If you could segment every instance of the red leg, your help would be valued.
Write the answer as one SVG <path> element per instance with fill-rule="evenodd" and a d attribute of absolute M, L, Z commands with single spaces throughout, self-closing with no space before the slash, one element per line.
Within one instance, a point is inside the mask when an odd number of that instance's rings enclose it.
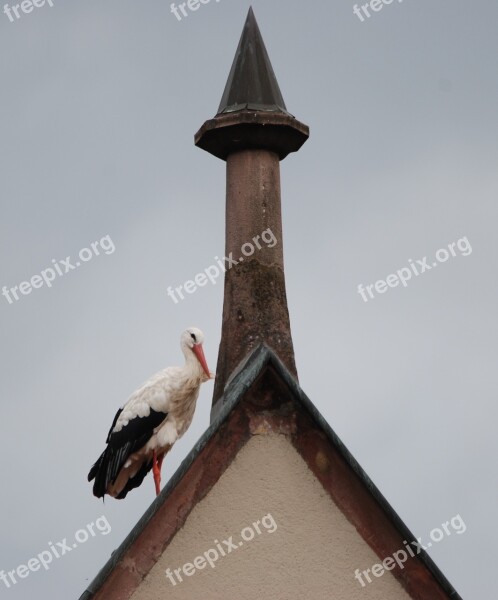
<path fill-rule="evenodd" d="M 153 465 L 152 467 L 155 485 L 156 492 L 156 496 L 158 496 L 160 492 L 160 485 L 161 481 L 160 466 L 162 462 L 162 456 L 160 459 L 160 463 L 158 463 L 156 451 L 154 449 L 153 454 Z"/>

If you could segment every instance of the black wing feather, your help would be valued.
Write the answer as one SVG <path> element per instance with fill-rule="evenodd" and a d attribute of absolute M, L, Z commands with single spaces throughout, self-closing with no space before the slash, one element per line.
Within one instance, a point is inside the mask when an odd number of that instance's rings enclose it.
<path fill-rule="evenodd" d="M 112 432 L 116 424 L 119 417 L 123 410 L 123 408 L 119 408 L 114 418 L 111 426 L 107 436 L 106 443 L 109 443 Z"/>
<path fill-rule="evenodd" d="M 93 489 L 94 495 L 99 498 L 104 496 L 110 483 L 114 482 L 130 455 L 139 450 L 147 443 L 152 436 L 154 429 L 166 419 L 168 413 L 156 411 L 151 408 L 148 416 L 134 418 L 118 432 L 112 432 L 123 409 L 117 412 L 107 438 L 107 447 L 88 473 L 88 481 L 95 479 Z M 130 479 L 118 497 L 125 497 L 127 492 L 141 484 L 151 467 L 150 463 L 142 467 L 136 475 Z"/>

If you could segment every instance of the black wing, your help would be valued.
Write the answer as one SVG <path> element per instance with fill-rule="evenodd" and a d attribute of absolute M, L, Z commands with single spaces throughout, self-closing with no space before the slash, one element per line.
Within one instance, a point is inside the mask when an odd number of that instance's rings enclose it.
<path fill-rule="evenodd" d="M 106 443 L 109 443 L 112 432 L 116 424 L 119 417 L 123 410 L 123 408 L 119 408 L 113 420 L 111 427 L 110 427 L 106 441 Z"/>
<path fill-rule="evenodd" d="M 147 443 L 152 436 L 154 429 L 164 421 L 168 413 L 156 411 L 151 408 L 148 416 L 134 418 L 118 432 L 112 432 L 123 409 L 119 409 L 115 417 L 107 438 L 107 447 L 88 473 L 88 481 L 95 479 L 93 490 L 94 495 L 99 498 L 104 496 L 110 483 L 114 482 L 130 455 L 139 450 Z M 150 468 L 149 464 L 145 471 L 143 467 L 131 481 L 135 484 L 122 491 L 126 492 L 140 484 Z"/>

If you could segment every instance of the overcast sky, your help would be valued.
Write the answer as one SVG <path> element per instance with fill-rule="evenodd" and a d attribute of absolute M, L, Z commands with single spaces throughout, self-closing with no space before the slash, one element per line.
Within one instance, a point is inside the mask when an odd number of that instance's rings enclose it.
<path fill-rule="evenodd" d="M 407 0 L 393 3 L 361 20 L 353 14 L 353 1 L 252 1 L 288 110 L 311 128 L 310 141 L 281 164 L 287 293 L 301 386 L 414 534 L 426 539 L 430 531 L 460 513 L 468 529 L 434 544 L 429 553 L 465 600 L 495 597 L 498 483 L 496 421 L 498 265 L 497 257 L 498 183 L 497 167 L 498 49 L 496 0 Z M 209 284 L 176 305 L 165 291 L 192 278 L 224 252 L 225 163 L 194 147 L 193 136 L 204 121 L 216 113 L 249 6 L 247 0 L 212 0 L 178 22 L 166 0 L 56 0 L 18 18 L 0 12 L 0 110 L 1 286 L 12 288 L 52 267 L 56 277 L 49 287 L 37 277 L 17 300 L 0 295 L 1 345 L 1 533 L 0 570 L 10 571 L 103 516 L 111 526 L 63 556 L 9 588 L 0 581 L 0 598 L 21 599 L 78 598 L 155 497 L 152 477 L 123 501 L 94 499 L 85 475 L 101 451 L 115 411 L 138 385 L 161 367 L 183 363 L 178 339 L 185 326 L 196 325 L 205 332 L 207 361 L 214 371 L 220 339 L 223 283 Z M 203 385 L 193 425 L 162 466 L 164 483 L 208 426 L 213 382 Z M 366 303 L 357 291 L 426 258 L 430 269 L 393 288 L 380 283 Z M 79 251 L 105 238 L 98 256 Z M 65 273 L 67 257 L 82 264 Z"/>

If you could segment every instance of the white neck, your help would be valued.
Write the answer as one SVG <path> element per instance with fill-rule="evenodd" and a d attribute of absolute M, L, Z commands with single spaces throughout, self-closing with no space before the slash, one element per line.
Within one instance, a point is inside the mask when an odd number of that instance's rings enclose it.
<path fill-rule="evenodd" d="M 193 379 L 198 379 L 200 383 L 206 376 L 202 367 L 194 353 L 192 349 L 187 346 L 183 346 L 182 350 L 185 357 L 185 362 L 184 369 L 188 376 Z"/>

